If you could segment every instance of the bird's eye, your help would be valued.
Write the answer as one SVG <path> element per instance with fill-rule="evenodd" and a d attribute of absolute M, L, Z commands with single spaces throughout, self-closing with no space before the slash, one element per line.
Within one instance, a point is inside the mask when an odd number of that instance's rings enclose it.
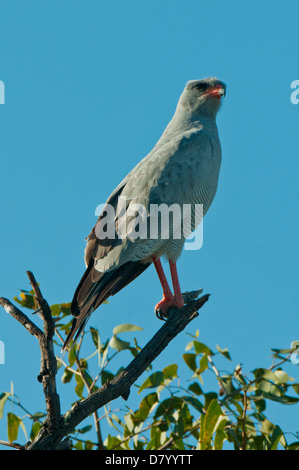
<path fill-rule="evenodd" d="M 202 93 L 206 91 L 208 87 L 208 84 L 206 83 L 197 83 L 199 84 L 195 84 L 194 87 L 199 93 Z"/>

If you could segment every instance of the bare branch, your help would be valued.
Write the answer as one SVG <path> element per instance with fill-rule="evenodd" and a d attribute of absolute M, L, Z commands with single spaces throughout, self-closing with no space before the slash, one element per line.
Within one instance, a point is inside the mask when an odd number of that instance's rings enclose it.
<path fill-rule="evenodd" d="M 51 312 L 49 305 L 42 295 L 37 282 L 32 272 L 27 271 L 27 274 L 35 295 L 35 299 L 39 308 L 41 309 L 41 315 L 43 319 L 43 325 L 44 333 L 42 338 L 40 338 L 41 362 L 41 370 L 38 379 L 42 383 L 45 396 L 47 412 L 47 418 L 44 425 L 48 426 L 50 431 L 52 432 L 58 428 L 60 424 L 60 400 L 56 390 L 57 361 L 54 353 L 53 340 L 55 329 L 54 321 Z"/>
<path fill-rule="evenodd" d="M 25 327 L 29 333 L 36 337 L 38 339 L 40 339 L 43 335 L 43 334 L 42 330 L 35 325 L 28 317 L 9 301 L 8 299 L 1 297 L 0 300 L 0 304 L 5 310 L 8 314 L 9 314 Z"/>
<path fill-rule="evenodd" d="M 27 274 L 35 294 L 35 300 L 40 310 L 43 321 L 43 326 L 44 332 L 39 328 L 22 312 L 8 300 L 4 298 L 0 298 L 0 303 L 6 311 L 18 321 L 33 335 L 38 339 L 41 353 L 41 367 L 38 379 L 42 384 L 46 402 L 47 416 L 46 420 L 44 424 L 51 432 L 59 427 L 61 418 L 60 411 L 60 403 L 59 396 L 56 391 L 56 382 L 57 364 L 53 346 L 54 323 L 51 311 L 46 301 L 43 297 L 33 274 L 29 270 Z"/>
<path fill-rule="evenodd" d="M 15 442 L 13 443 L 5 441 L 0 440 L 0 445 L 5 445 L 3 446 L 14 448 L 20 450 L 25 450 L 25 447 L 22 445 Z"/>
<path fill-rule="evenodd" d="M 44 324 L 44 332 L 39 329 L 31 320 L 6 299 L 0 298 L 0 303 L 5 309 L 10 314 L 26 327 L 29 332 L 38 338 L 41 352 L 41 371 L 38 378 L 42 383 L 46 401 L 47 417 L 35 441 L 24 446 L 29 450 L 51 450 L 61 448 L 67 448 L 70 444 L 70 440 L 65 437 L 69 434 L 87 417 L 111 401 L 119 397 L 128 398 L 131 387 L 159 354 L 164 350 L 171 340 L 181 332 L 192 320 L 198 316 L 198 310 L 209 300 L 209 293 L 197 299 L 195 293 L 191 293 L 185 306 L 181 309 L 171 308 L 164 324 L 147 344 L 123 371 L 99 389 L 92 393 L 90 388 L 88 398 L 76 403 L 62 418 L 60 414 L 60 401 L 56 389 L 56 381 L 57 365 L 53 345 L 54 323 L 49 306 L 44 298 L 32 273 L 27 272 L 31 284 L 34 291 L 36 303 L 40 309 Z"/>
<path fill-rule="evenodd" d="M 180 333 L 192 320 L 198 316 L 198 310 L 207 302 L 209 295 L 207 294 L 186 304 L 182 309 L 171 309 L 167 320 L 154 336 L 140 352 L 124 370 L 113 379 L 105 384 L 85 399 L 76 403 L 70 411 L 65 414 L 64 419 L 64 424 L 55 434 L 55 436 L 44 433 L 32 444 L 30 448 L 35 449 L 53 449 L 62 438 L 73 431 L 78 424 L 101 407 L 113 400 L 121 396 L 125 399 L 129 397 L 130 388 L 159 354 L 162 352 L 172 339 Z"/>

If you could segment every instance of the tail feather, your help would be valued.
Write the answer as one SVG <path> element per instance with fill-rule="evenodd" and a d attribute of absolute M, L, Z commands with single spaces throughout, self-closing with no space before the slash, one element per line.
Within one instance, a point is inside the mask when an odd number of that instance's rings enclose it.
<path fill-rule="evenodd" d="M 92 258 L 75 292 L 71 307 L 71 311 L 74 316 L 73 322 L 69 333 L 63 346 L 62 350 L 67 349 L 72 339 L 76 339 L 83 329 L 90 316 L 108 297 L 116 294 L 141 274 L 152 263 L 142 263 L 138 261 L 132 262 L 128 262 L 112 271 L 104 273 L 95 270 L 94 265 L 94 261 Z"/>

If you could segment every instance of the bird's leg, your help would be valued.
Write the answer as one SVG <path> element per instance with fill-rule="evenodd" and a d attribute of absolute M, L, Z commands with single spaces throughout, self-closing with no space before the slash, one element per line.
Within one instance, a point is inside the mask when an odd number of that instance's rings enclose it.
<path fill-rule="evenodd" d="M 178 276 L 176 265 L 176 262 L 170 261 L 169 259 L 169 264 L 171 273 L 172 281 L 173 285 L 174 293 L 173 305 L 179 308 L 183 307 L 185 302 L 182 295 L 180 286 Z"/>
<path fill-rule="evenodd" d="M 155 306 L 155 311 L 159 310 L 163 311 L 165 310 L 172 305 L 173 305 L 174 297 L 172 293 L 168 283 L 165 275 L 163 269 L 160 259 L 153 257 L 153 262 L 163 289 L 163 297 L 161 301 Z"/>

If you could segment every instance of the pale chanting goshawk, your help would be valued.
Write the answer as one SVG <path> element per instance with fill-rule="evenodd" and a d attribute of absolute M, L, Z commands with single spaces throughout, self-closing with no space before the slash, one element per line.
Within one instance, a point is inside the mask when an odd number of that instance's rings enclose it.
<path fill-rule="evenodd" d="M 185 240 L 184 233 L 178 238 L 175 234 L 173 218 L 169 217 L 168 237 L 162 236 L 161 229 L 155 237 L 146 236 L 133 238 L 129 236 L 123 237 L 115 236 L 120 220 L 119 204 L 125 202 L 125 209 L 131 209 L 133 204 L 145 207 L 146 212 L 152 204 L 157 205 L 165 204 L 169 207 L 175 204 L 181 207 L 188 204 L 193 208 L 202 203 L 203 215 L 207 213 L 216 193 L 221 161 L 221 149 L 216 122 L 216 116 L 221 104 L 221 98 L 226 94 L 226 85 L 215 77 L 199 80 L 192 80 L 187 83 L 179 100 L 174 115 L 154 148 L 123 180 L 110 196 L 95 226 L 88 237 L 85 252 L 86 270 L 75 292 L 71 307 L 74 317 L 70 332 L 62 349 L 68 348 L 71 340 L 76 338 L 83 329 L 89 317 L 108 297 L 117 293 L 132 281 L 153 263 L 155 267 L 163 289 L 163 298 L 156 306 L 156 311 L 165 312 L 172 306 L 181 308 L 184 304 L 177 273 L 176 263 L 182 251 Z M 109 224 L 107 220 L 107 206 L 115 210 L 113 235 L 99 236 Z M 160 261 L 161 256 L 165 256 L 169 263 L 173 287 L 173 293 L 169 286 Z M 196 229 L 196 218 L 192 208 L 192 230 Z M 144 221 L 152 216 L 148 211 Z"/>

